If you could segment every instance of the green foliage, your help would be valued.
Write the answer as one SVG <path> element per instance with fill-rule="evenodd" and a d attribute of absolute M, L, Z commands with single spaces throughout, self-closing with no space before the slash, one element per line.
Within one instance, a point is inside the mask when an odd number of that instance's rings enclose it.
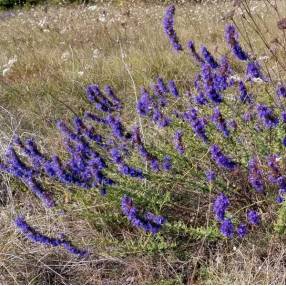
<path fill-rule="evenodd" d="M 284 202 L 278 212 L 276 223 L 275 222 L 274 228 L 275 232 L 279 234 L 280 235 L 285 235 L 286 233 L 286 203 Z"/>

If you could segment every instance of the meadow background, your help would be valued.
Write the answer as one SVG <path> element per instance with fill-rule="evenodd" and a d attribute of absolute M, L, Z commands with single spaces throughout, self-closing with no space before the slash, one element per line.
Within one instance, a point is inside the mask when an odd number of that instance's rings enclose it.
<path fill-rule="evenodd" d="M 151 199 L 159 200 L 163 207 L 167 204 L 169 217 L 173 216 L 172 233 L 154 236 L 135 230 L 122 216 L 119 208 L 112 199 L 102 197 L 96 193 L 70 192 L 60 186 L 56 186 L 62 202 L 62 209 L 51 210 L 43 208 L 40 202 L 15 179 L 3 174 L 0 183 L 0 283 L 15 284 L 194 284 L 285 284 L 285 254 L 286 250 L 284 232 L 265 224 L 242 241 L 221 238 L 215 226 L 202 228 L 200 223 L 202 210 L 211 221 L 209 205 L 212 194 L 203 194 L 194 186 L 181 183 L 186 174 L 175 180 L 158 180 L 149 186 Z M 125 123 L 130 126 L 137 122 L 136 107 L 136 98 L 142 85 L 149 85 L 158 75 L 175 80 L 181 90 L 188 87 L 198 69 L 193 60 L 187 53 L 175 55 L 163 31 L 162 21 L 167 2 L 115 1 L 105 1 L 85 4 L 44 4 L 33 7 L 18 7 L 0 12 L 0 128 L 1 153 L 4 153 L 14 134 L 18 134 L 22 137 L 33 137 L 47 153 L 61 152 L 61 137 L 54 125 L 59 118 L 68 120 L 75 114 L 82 112 L 88 105 L 85 96 L 85 88 L 89 83 L 111 84 L 124 104 L 123 118 Z M 283 79 L 286 74 L 279 66 L 272 52 L 277 50 L 277 38 L 283 37 L 283 31 L 277 28 L 277 20 L 283 16 L 273 9 L 274 3 L 285 15 L 286 1 L 247 1 L 252 15 L 256 20 L 265 40 L 269 44 L 268 48 L 255 31 L 243 6 L 235 5 L 233 1 L 205 1 L 198 3 L 187 1 L 176 2 L 176 30 L 183 44 L 192 38 L 198 47 L 203 43 L 215 55 L 227 53 L 227 46 L 224 42 L 224 24 L 235 22 L 241 30 L 241 42 L 259 58 L 263 66 L 269 67 L 270 73 L 279 73 Z M 61 249 L 45 247 L 28 241 L 18 234 L 12 220 L 19 214 L 23 213 L 29 222 L 43 232 L 53 235 L 61 230 L 78 245 L 93 250 L 90 257 L 82 259 L 70 255 Z M 167 134 L 146 123 L 144 129 L 149 145 L 163 147 Z M 191 141 L 189 156 L 203 162 L 204 156 L 196 152 L 196 142 Z M 268 207 L 266 218 L 277 221 L 278 207 Z M 285 63 L 285 54 L 281 51 L 280 60 Z M 263 90 L 257 89 L 261 97 L 266 96 Z M 280 230 L 286 223 L 280 221 Z"/>

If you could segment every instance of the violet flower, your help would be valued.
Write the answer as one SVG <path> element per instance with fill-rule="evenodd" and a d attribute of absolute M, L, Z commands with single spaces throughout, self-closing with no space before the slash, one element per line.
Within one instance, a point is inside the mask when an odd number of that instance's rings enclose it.
<path fill-rule="evenodd" d="M 271 128 L 276 128 L 279 123 L 279 118 L 277 118 L 274 114 L 273 110 L 269 107 L 267 106 L 262 104 L 258 104 L 257 107 L 258 116 L 266 128 L 270 129 Z"/>
<path fill-rule="evenodd" d="M 239 38 L 238 34 L 234 25 L 227 25 L 225 29 L 225 37 L 226 41 L 228 44 L 234 55 L 235 56 L 240 60 L 243 61 L 245 61 L 249 59 L 249 57 L 245 51 L 242 48 L 239 43 L 238 38 Z"/>
<path fill-rule="evenodd" d="M 229 206 L 230 205 L 229 200 L 222 192 L 221 194 L 217 196 L 215 201 L 213 205 L 213 210 L 215 214 L 216 219 L 221 222 L 225 219 L 225 214 L 226 210 Z"/>
<path fill-rule="evenodd" d="M 56 247 L 57 246 L 63 246 L 66 250 L 72 254 L 77 255 L 81 257 L 88 255 L 88 252 L 84 250 L 81 250 L 74 246 L 68 241 L 63 239 L 60 239 L 49 237 L 37 231 L 27 223 L 24 217 L 18 216 L 15 221 L 16 226 L 23 235 L 30 240 L 37 243 L 44 244 L 44 245 Z"/>
<path fill-rule="evenodd" d="M 163 21 L 163 25 L 165 33 L 169 39 L 170 42 L 175 50 L 178 51 L 178 52 L 183 50 L 176 33 L 174 29 L 174 24 L 175 6 L 173 5 L 171 5 L 167 7 L 164 17 Z"/>
<path fill-rule="evenodd" d="M 232 219 L 225 219 L 221 224 L 220 230 L 223 235 L 228 238 L 232 238 L 234 234 L 234 226 L 231 220 Z"/>
<path fill-rule="evenodd" d="M 239 238 L 242 238 L 246 236 L 248 232 L 247 226 L 246 225 L 241 223 L 242 224 L 239 224 L 236 230 L 237 234 Z"/>
<path fill-rule="evenodd" d="M 205 128 L 206 124 L 205 120 L 201 118 L 199 118 L 198 113 L 196 109 L 192 108 L 184 113 L 184 120 L 188 122 L 191 126 L 193 131 L 203 142 L 207 143 L 208 141 L 208 137 L 207 137 Z"/>
<path fill-rule="evenodd" d="M 222 152 L 218 145 L 213 144 L 212 146 L 211 144 L 210 150 L 212 158 L 216 163 L 219 167 L 222 167 L 231 171 L 235 169 L 237 166 L 237 164 L 231 159 L 222 153 Z"/>
<path fill-rule="evenodd" d="M 206 62 L 214 69 L 218 68 L 219 66 L 219 65 L 212 55 L 211 54 L 204 45 L 201 49 L 201 53 L 205 61 Z"/>
<path fill-rule="evenodd" d="M 183 132 L 181 131 L 176 131 L 174 135 L 173 141 L 174 143 L 175 148 L 180 155 L 183 155 L 185 152 L 185 147 L 184 147 L 182 139 L 183 139 Z"/>
<path fill-rule="evenodd" d="M 219 109 L 220 108 L 215 108 L 212 115 L 211 119 L 212 121 L 215 125 L 218 130 L 223 133 L 225 137 L 229 137 L 230 131 L 228 129 L 226 120 L 223 117 Z"/>
<path fill-rule="evenodd" d="M 248 167 L 248 180 L 250 184 L 256 191 L 260 193 L 264 191 L 264 187 L 263 172 L 259 167 L 258 161 L 256 158 L 252 158 L 254 159 L 249 160 Z"/>
<path fill-rule="evenodd" d="M 174 97 L 179 97 L 179 93 L 176 85 L 174 81 L 172 80 L 171 79 L 168 83 L 168 88 L 171 93 Z"/>
<path fill-rule="evenodd" d="M 242 82 L 244 81 L 240 81 L 239 83 L 239 87 L 240 99 L 242 103 L 252 103 L 252 101 L 253 101 L 251 96 L 247 91 L 247 89 L 244 83 Z"/>
<path fill-rule="evenodd" d="M 157 234 L 166 221 L 162 216 L 157 216 L 149 212 L 145 214 L 144 218 L 139 216 L 137 208 L 134 205 L 133 200 L 129 197 L 125 195 L 122 198 L 121 204 L 121 208 L 123 213 L 132 224 L 134 226 L 142 229 L 146 232 L 149 232 L 153 234 Z"/>
<path fill-rule="evenodd" d="M 139 100 L 138 101 L 137 106 L 137 110 L 139 114 L 143 116 L 147 116 L 149 113 L 151 108 L 152 102 L 151 98 L 149 94 L 146 89 L 142 88 L 141 89 L 141 96 Z"/>
<path fill-rule="evenodd" d="M 194 42 L 191 39 L 188 43 L 188 47 L 191 53 L 191 54 L 196 61 L 196 62 L 200 64 L 204 63 L 204 61 L 201 57 L 197 52 L 195 48 Z"/>
<path fill-rule="evenodd" d="M 257 211 L 253 210 L 249 210 L 247 213 L 247 218 L 249 223 L 253 225 L 259 225 L 261 221 L 260 215 Z"/>

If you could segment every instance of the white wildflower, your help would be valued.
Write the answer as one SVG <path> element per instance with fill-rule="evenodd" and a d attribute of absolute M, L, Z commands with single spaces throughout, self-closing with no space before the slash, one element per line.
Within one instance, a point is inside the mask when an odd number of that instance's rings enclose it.
<path fill-rule="evenodd" d="M 241 81 L 241 79 L 237 74 L 235 75 L 230 76 L 230 79 L 235 80 L 233 81 L 237 82 Z"/>
<path fill-rule="evenodd" d="M 270 56 L 264 55 L 262 56 L 261 56 L 257 59 L 260 61 L 264 61 L 270 58 L 268 57 Z"/>
<path fill-rule="evenodd" d="M 265 81 L 260 78 L 253 78 L 252 81 L 256 83 L 261 84 L 265 83 Z"/>
<path fill-rule="evenodd" d="M 95 49 L 94 48 L 92 57 L 95 59 L 99 57 L 100 53 L 99 49 Z"/>
<path fill-rule="evenodd" d="M 106 16 L 105 14 L 101 14 L 98 19 L 99 19 L 99 21 L 103 23 L 107 21 Z"/>
<path fill-rule="evenodd" d="M 39 27 L 44 28 L 46 26 L 47 22 L 47 18 L 45 16 L 38 24 Z"/>
<path fill-rule="evenodd" d="M 17 57 L 16 54 L 13 58 L 9 59 L 8 63 L 4 65 L 3 64 L 3 68 L 2 75 L 5 76 L 8 74 L 12 67 L 17 61 Z"/>
<path fill-rule="evenodd" d="M 95 11 L 97 8 L 97 6 L 95 5 L 91 5 L 93 6 L 89 6 L 87 9 L 91 11 Z"/>
<path fill-rule="evenodd" d="M 70 57 L 71 56 L 69 51 L 65 51 L 65 53 L 64 51 L 61 57 L 61 58 L 63 61 L 67 61 Z"/>

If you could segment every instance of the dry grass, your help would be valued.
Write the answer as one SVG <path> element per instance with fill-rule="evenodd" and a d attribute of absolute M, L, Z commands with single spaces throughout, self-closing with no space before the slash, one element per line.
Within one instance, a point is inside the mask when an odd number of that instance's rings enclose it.
<path fill-rule="evenodd" d="M 37 8 L 25 11 L 15 11 L 9 16 L 0 18 L 0 72 L 12 57 L 17 57 L 16 61 L 4 76 L 0 75 L 0 91 L 1 153 L 14 133 L 30 134 L 38 139 L 42 148 L 52 151 L 58 149 L 59 136 L 54 127 L 55 121 L 60 118 L 67 118 L 87 105 L 84 98 L 84 88 L 89 83 L 95 82 L 101 85 L 108 83 L 113 85 L 129 110 L 125 115 L 126 121 L 135 122 L 134 108 L 135 98 L 132 79 L 138 90 L 141 85 L 149 83 L 155 76 L 160 75 L 180 81 L 183 87 L 190 81 L 196 68 L 186 53 L 175 58 L 161 29 L 161 23 L 164 7 L 155 5 L 147 6 L 140 3 L 130 4 L 126 3 L 117 7 L 109 5 L 92 7 L 80 6 Z M 178 257 L 172 247 L 159 254 L 143 252 L 141 245 L 151 243 L 152 239 L 138 235 L 135 242 L 128 242 L 132 234 L 127 231 L 122 234 L 115 222 L 109 222 L 108 213 L 113 211 L 111 204 L 101 202 L 97 197 L 86 198 L 93 202 L 86 205 L 72 204 L 67 213 L 44 211 L 31 193 L 19 191 L 20 186 L 3 176 L 0 192 L 0 283 L 15 284 L 124 284 L 170 283 L 247 284 L 285 284 L 285 248 L 274 238 L 263 238 L 259 244 L 243 243 L 239 245 L 235 242 L 226 248 L 224 243 L 214 246 L 204 241 L 199 243 L 191 241 L 189 257 Z M 177 30 L 183 42 L 191 38 L 199 45 L 203 43 L 220 55 L 226 50 L 221 44 L 224 26 L 227 21 L 222 18 L 233 9 L 231 2 L 220 4 L 215 1 L 206 1 L 204 5 L 186 4 L 178 8 L 176 23 Z M 89 259 L 82 261 L 64 253 L 61 249 L 48 249 L 28 242 L 17 234 L 11 222 L 16 213 L 29 213 L 27 220 L 49 234 L 56 234 L 59 229 L 78 243 L 92 249 L 93 254 Z M 264 20 L 270 32 L 264 34 L 269 42 L 275 37 L 275 19 L 269 16 L 268 8 L 260 1 L 252 1 L 252 11 Z M 261 40 L 254 36 L 250 41 L 257 49 L 257 54 L 264 50 Z M 234 20 L 240 24 L 241 15 L 237 9 Z M 131 71 L 131 79 L 124 62 Z M 66 202 L 71 201 L 67 195 Z M 258 234 L 259 239 L 264 236 Z M 84 209 L 86 216 L 82 215 Z"/>

